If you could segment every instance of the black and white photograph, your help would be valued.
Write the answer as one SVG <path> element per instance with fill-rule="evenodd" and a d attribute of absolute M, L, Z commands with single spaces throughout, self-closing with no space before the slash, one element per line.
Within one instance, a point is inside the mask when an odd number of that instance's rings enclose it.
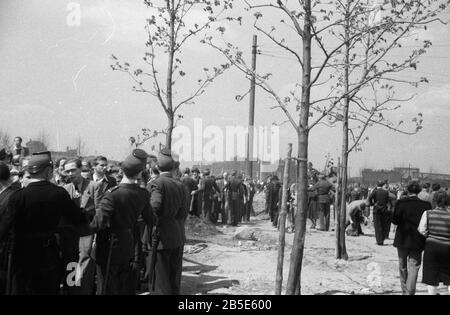
<path fill-rule="evenodd" d="M 173 310 L 202 312 L 227 311 L 275 311 L 283 302 L 278 295 L 450 295 L 450 0 L 0 0 L 0 237 L 0 295 L 152 295 L 177 296 L 169 302 Z"/>

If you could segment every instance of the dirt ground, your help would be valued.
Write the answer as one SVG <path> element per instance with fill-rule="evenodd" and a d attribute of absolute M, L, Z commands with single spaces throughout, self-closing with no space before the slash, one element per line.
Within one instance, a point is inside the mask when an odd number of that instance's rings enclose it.
<path fill-rule="evenodd" d="M 261 214 L 251 218 L 251 222 L 237 227 L 230 227 L 223 225 L 209 226 L 192 218 L 188 218 L 187 235 L 188 239 L 183 260 L 182 294 L 194 295 L 198 294 L 251 295 L 269 295 L 274 294 L 276 267 L 278 251 L 278 231 L 274 228 L 266 215 Z M 394 225 L 391 229 L 390 239 L 386 241 L 384 246 L 376 246 L 373 227 L 371 223 L 367 226 L 363 226 L 364 236 L 346 238 L 349 261 L 335 260 L 335 235 L 333 223 L 330 232 L 321 232 L 307 228 L 305 250 L 303 262 L 301 288 L 302 294 L 313 295 L 359 295 L 363 294 L 394 295 L 401 294 L 399 281 L 396 249 L 392 246 L 394 234 Z M 283 293 L 288 274 L 290 254 L 293 240 L 293 233 L 287 233 L 283 279 Z M 252 240 L 241 240 L 234 238 L 235 233 L 241 231 L 248 227 L 253 233 Z M 263 194 L 256 196 L 255 209 L 257 213 L 263 210 Z M 417 295 L 426 294 L 426 286 L 421 283 L 421 272 L 420 270 L 417 288 Z M 441 286 L 439 294 L 446 294 L 446 290 Z"/>

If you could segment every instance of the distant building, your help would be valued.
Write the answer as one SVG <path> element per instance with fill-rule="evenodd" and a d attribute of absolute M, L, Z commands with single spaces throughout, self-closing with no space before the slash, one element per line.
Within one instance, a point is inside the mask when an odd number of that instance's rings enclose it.
<path fill-rule="evenodd" d="M 393 170 L 381 170 L 363 169 L 361 172 L 361 183 L 368 186 L 372 186 L 376 185 L 378 181 L 387 181 L 391 184 L 398 184 L 402 183 L 402 175 L 400 172 Z"/>
<path fill-rule="evenodd" d="M 39 141 L 30 140 L 24 145 L 29 148 L 30 154 L 32 154 L 37 152 L 41 152 L 48 151 L 47 147 L 41 142 Z"/>
<path fill-rule="evenodd" d="M 55 161 L 61 158 L 61 157 L 74 158 L 78 156 L 78 150 L 76 149 L 71 149 L 68 147 L 67 146 L 66 151 L 50 151 L 51 153 L 52 159 Z"/>
<path fill-rule="evenodd" d="M 405 180 L 409 180 L 417 178 L 419 178 L 420 169 L 419 168 L 409 167 L 394 167 L 394 171 L 398 172 L 402 175 L 402 179 Z"/>

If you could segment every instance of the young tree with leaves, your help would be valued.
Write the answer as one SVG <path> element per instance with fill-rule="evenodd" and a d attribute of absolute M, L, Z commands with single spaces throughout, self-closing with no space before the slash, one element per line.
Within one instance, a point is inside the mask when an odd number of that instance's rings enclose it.
<path fill-rule="evenodd" d="M 190 93 L 186 93 L 180 80 L 188 76 L 183 68 L 182 61 L 182 49 L 188 42 L 207 30 L 215 23 L 223 19 L 224 12 L 232 7 L 232 0 L 144 0 L 145 5 L 154 13 L 147 21 L 145 28 L 148 34 L 146 46 L 149 50 L 142 59 L 146 64 L 146 68 L 137 68 L 133 70 L 128 62 L 120 62 L 116 56 L 111 56 L 114 62 L 111 66 L 113 70 L 124 72 L 128 74 L 134 83 L 133 91 L 148 94 L 155 97 L 167 116 L 167 127 L 160 131 L 147 128 L 142 129 L 143 134 L 142 143 L 161 134 L 166 136 L 165 146 L 170 149 L 172 145 L 172 133 L 178 120 L 184 117 L 178 113 L 182 106 L 188 104 L 193 104 L 198 97 L 202 95 L 214 80 L 221 75 L 229 68 L 229 64 L 225 63 L 211 69 L 203 66 L 203 77 L 196 80 L 189 79 L 193 82 L 197 82 L 197 86 Z M 194 21 L 194 13 L 202 12 L 205 21 Z M 167 66 L 164 77 L 157 65 L 165 61 Z M 150 82 L 147 86 L 143 78 L 148 78 Z M 179 96 L 181 92 L 185 92 L 184 96 Z"/>
<path fill-rule="evenodd" d="M 404 134 L 412 135 L 417 133 L 422 127 L 423 118 L 420 112 L 412 120 L 410 125 L 401 120 L 394 122 L 387 117 L 390 112 L 394 112 L 400 108 L 402 103 L 409 102 L 415 96 L 397 97 L 396 88 L 402 83 L 417 87 L 419 83 L 428 82 L 426 78 L 413 79 L 407 80 L 399 79 L 396 75 L 409 69 L 416 69 L 420 59 L 431 45 L 430 41 L 425 41 L 418 47 L 409 51 L 401 57 L 394 57 L 392 53 L 402 53 L 402 40 L 406 39 L 415 31 L 426 30 L 426 26 L 431 23 L 441 21 L 437 16 L 446 6 L 442 6 L 442 1 L 413 1 L 406 3 L 391 1 L 386 1 L 377 5 L 371 5 L 367 2 L 355 0 L 338 1 L 335 15 L 340 15 L 344 22 L 341 29 L 330 29 L 330 34 L 341 40 L 345 45 L 342 57 L 338 56 L 335 60 L 336 77 L 339 79 L 333 88 L 340 91 L 344 97 L 342 101 L 329 115 L 333 122 L 342 121 L 343 135 L 341 164 L 340 201 L 339 218 L 336 230 L 338 241 L 338 247 L 336 253 L 338 259 L 348 259 L 345 244 L 346 201 L 347 193 L 348 167 L 349 154 L 353 151 L 361 150 L 361 145 L 369 139 L 365 135 L 369 127 L 379 126 Z M 350 40 L 353 34 L 364 34 L 357 40 Z M 363 81 L 363 85 L 349 93 L 353 86 L 358 86 Z M 320 38 L 316 38 L 320 47 Z"/>

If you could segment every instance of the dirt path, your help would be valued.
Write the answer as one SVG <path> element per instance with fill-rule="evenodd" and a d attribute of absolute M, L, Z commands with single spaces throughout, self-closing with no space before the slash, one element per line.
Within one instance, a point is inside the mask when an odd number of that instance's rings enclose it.
<path fill-rule="evenodd" d="M 251 223 L 236 227 L 217 226 L 217 233 L 195 233 L 189 231 L 187 244 L 185 250 L 183 265 L 182 294 L 250 294 L 257 295 L 274 293 L 277 252 L 278 231 L 271 226 L 270 221 L 260 216 L 251 218 Z M 366 235 L 357 237 L 347 237 L 348 261 L 335 260 L 335 235 L 333 231 L 321 232 L 307 229 L 305 249 L 302 272 L 302 294 L 324 294 L 328 295 L 339 294 L 401 294 L 399 281 L 396 249 L 392 246 L 393 230 L 390 235 L 391 239 L 386 241 L 384 246 L 376 246 L 373 228 L 370 226 L 362 228 Z M 237 229 L 241 230 L 246 227 L 255 229 L 258 241 L 242 241 L 232 238 Z M 284 271 L 284 284 L 286 283 L 289 266 L 289 259 L 292 246 L 293 234 L 289 232 L 286 236 L 286 245 Z M 420 271 L 416 294 L 426 294 L 426 286 L 420 283 L 421 273 Z M 440 293 L 445 295 L 445 289 L 441 288 Z"/>

